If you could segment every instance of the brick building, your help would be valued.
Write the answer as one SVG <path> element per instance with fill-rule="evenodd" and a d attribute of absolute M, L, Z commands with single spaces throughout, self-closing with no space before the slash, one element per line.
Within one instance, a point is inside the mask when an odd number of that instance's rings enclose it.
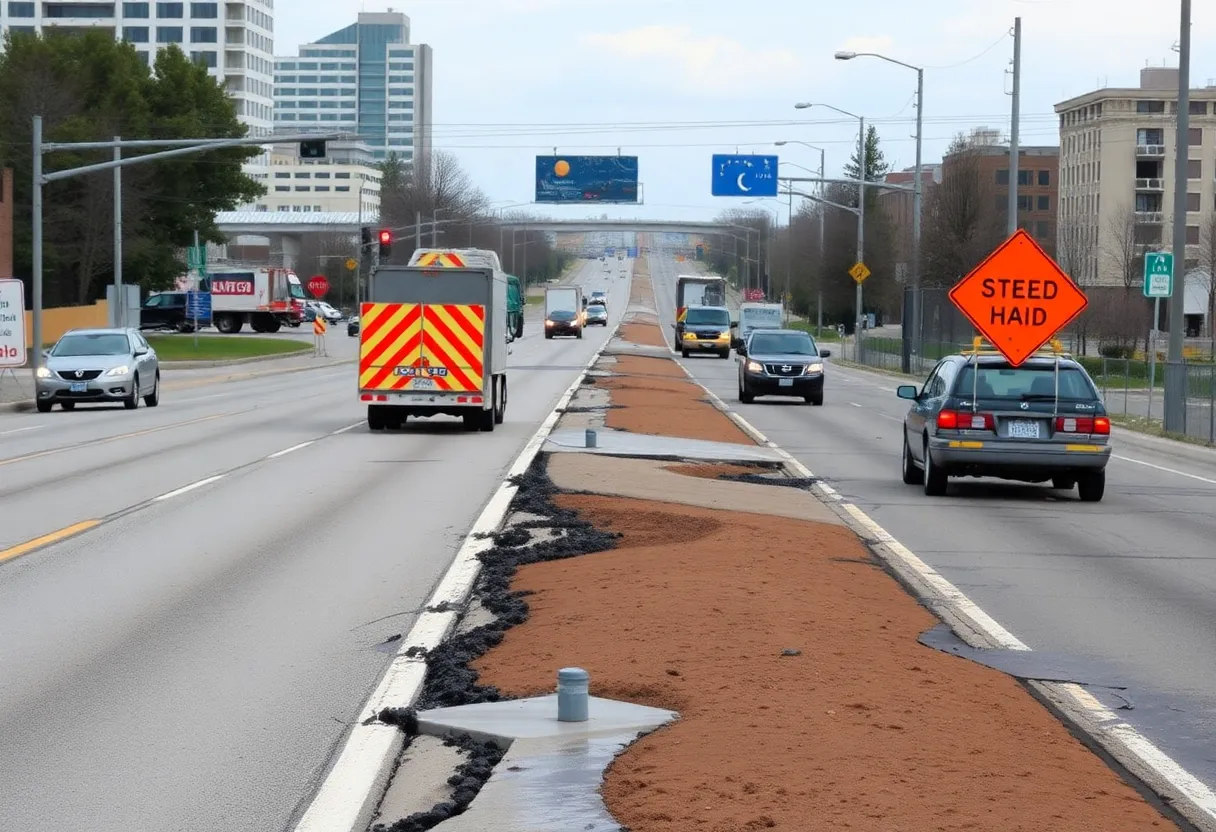
<path fill-rule="evenodd" d="M 898 280 L 905 280 L 912 258 L 912 240 L 914 195 L 911 191 L 893 190 L 879 190 L 877 202 L 891 223 L 895 238 L 895 256 Z M 924 205 L 928 202 L 934 186 L 941 182 L 942 167 L 940 163 L 922 164 L 922 221 L 924 216 Z M 915 183 L 915 167 L 910 167 L 903 170 L 890 172 L 884 178 L 884 183 L 910 187 Z"/>

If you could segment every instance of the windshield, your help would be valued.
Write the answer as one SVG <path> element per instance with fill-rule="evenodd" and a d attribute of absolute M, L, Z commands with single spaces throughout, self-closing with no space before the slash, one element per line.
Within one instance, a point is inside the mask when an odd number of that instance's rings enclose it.
<path fill-rule="evenodd" d="M 591 304 L 588 308 L 588 313 L 593 315 L 606 314 L 606 307 L 600 304 Z"/>
<path fill-rule="evenodd" d="M 60 339 L 50 354 L 56 357 L 125 355 L 132 351 L 126 334 L 110 333 L 99 333 L 97 334 L 84 334 L 66 335 Z"/>
<path fill-rule="evenodd" d="M 965 366 L 959 376 L 955 389 L 955 396 L 971 398 L 973 390 L 977 399 L 1011 399 L 1023 401 L 1054 401 L 1056 397 L 1055 365 L 1022 366 L 1016 368 L 998 364 L 979 368 L 978 377 L 974 366 Z M 1083 372 L 1076 367 L 1061 367 L 1059 373 L 1059 398 L 1063 400 L 1092 401 L 1097 398 L 1096 392 Z"/>
<path fill-rule="evenodd" d="M 748 352 L 754 355 L 773 354 L 786 354 L 816 356 L 818 352 L 815 344 L 809 335 L 798 333 L 761 333 L 753 336 Z"/>
<path fill-rule="evenodd" d="M 289 295 L 293 298 L 303 300 L 307 298 L 304 292 L 304 289 L 297 277 L 289 276 L 288 283 Z"/>
<path fill-rule="evenodd" d="M 695 326 L 720 326 L 724 328 L 729 328 L 730 322 L 729 312 L 724 309 L 688 309 L 684 324 Z"/>
<path fill-rule="evenodd" d="M 572 321 L 575 317 L 575 313 L 570 311 L 562 310 L 556 310 L 551 312 L 548 316 L 549 320 L 562 321 Z"/>

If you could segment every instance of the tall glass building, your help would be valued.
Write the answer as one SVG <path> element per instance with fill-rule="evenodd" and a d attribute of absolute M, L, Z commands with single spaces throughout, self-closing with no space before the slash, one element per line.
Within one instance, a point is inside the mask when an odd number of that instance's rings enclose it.
<path fill-rule="evenodd" d="M 357 133 L 359 141 L 369 146 L 379 161 L 391 152 L 407 162 L 426 156 L 431 147 L 431 95 L 432 51 L 428 45 L 409 43 L 409 20 L 403 13 L 359 13 L 356 23 L 299 48 L 299 56 L 275 58 L 274 121 L 276 133 L 316 130 L 345 130 Z"/>

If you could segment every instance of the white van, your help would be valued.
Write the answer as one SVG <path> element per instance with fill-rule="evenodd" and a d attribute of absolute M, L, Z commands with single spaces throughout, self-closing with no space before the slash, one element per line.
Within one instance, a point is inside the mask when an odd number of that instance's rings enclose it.
<path fill-rule="evenodd" d="M 759 303 L 742 303 L 739 310 L 737 337 L 744 340 L 750 331 L 757 329 L 781 329 L 783 325 L 783 308 L 781 304 Z"/>

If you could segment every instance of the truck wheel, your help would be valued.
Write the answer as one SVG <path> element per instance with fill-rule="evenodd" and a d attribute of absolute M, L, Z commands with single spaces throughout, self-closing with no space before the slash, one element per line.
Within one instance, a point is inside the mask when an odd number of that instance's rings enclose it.
<path fill-rule="evenodd" d="M 382 409 L 374 405 L 368 405 L 367 420 L 369 430 L 376 431 L 380 431 L 385 429 L 385 424 L 384 415 Z"/>
<path fill-rule="evenodd" d="M 266 331 L 265 327 L 260 317 L 256 316 L 250 322 L 251 329 L 255 332 L 262 333 Z"/>
<path fill-rule="evenodd" d="M 498 387 L 498 391 L 494 411 L 494 422 L 497 424 L 503 424 L 505 417 L 505 413 L 507 401 L 507 380 L 505 375 L 500 377 Z"/>
<path fill-rule="evenodd" d="M 238 318 L 232 315 L 219 315 L 214 320 L 214 325 L 219 332 L 225 334 L 235 334 L 241 330 L 243 322 Z"/>
<path fill-rule="evenodd" d="M 478 411 L 478 427 L 481 432 L 492 432 L 495 428 L 496 421 L 495 416 L 495 408 L 491 406 L 491 409 Z"/>
<path fill-rule="evenodd" d="M 268 323 L 264 330 L 265 332 L 272 333 L 278 332 L 281 328 L 282 325 L 280 321 L 275 319 Z"/>
<path fill-rule="evenodd" d="M 524 331 L 524 324 L 522 314 L 521 314 L 516 323 L 515 330 L 515 337 L 520 339 L 523 335 Z"/>
<path fill-rule="evenodd" d="M 469 431 L 475 431 L 479 429 L 480 425 L 481 411 L 475 411 L 462 414 L 462 418 L 464 430 Z"/>

